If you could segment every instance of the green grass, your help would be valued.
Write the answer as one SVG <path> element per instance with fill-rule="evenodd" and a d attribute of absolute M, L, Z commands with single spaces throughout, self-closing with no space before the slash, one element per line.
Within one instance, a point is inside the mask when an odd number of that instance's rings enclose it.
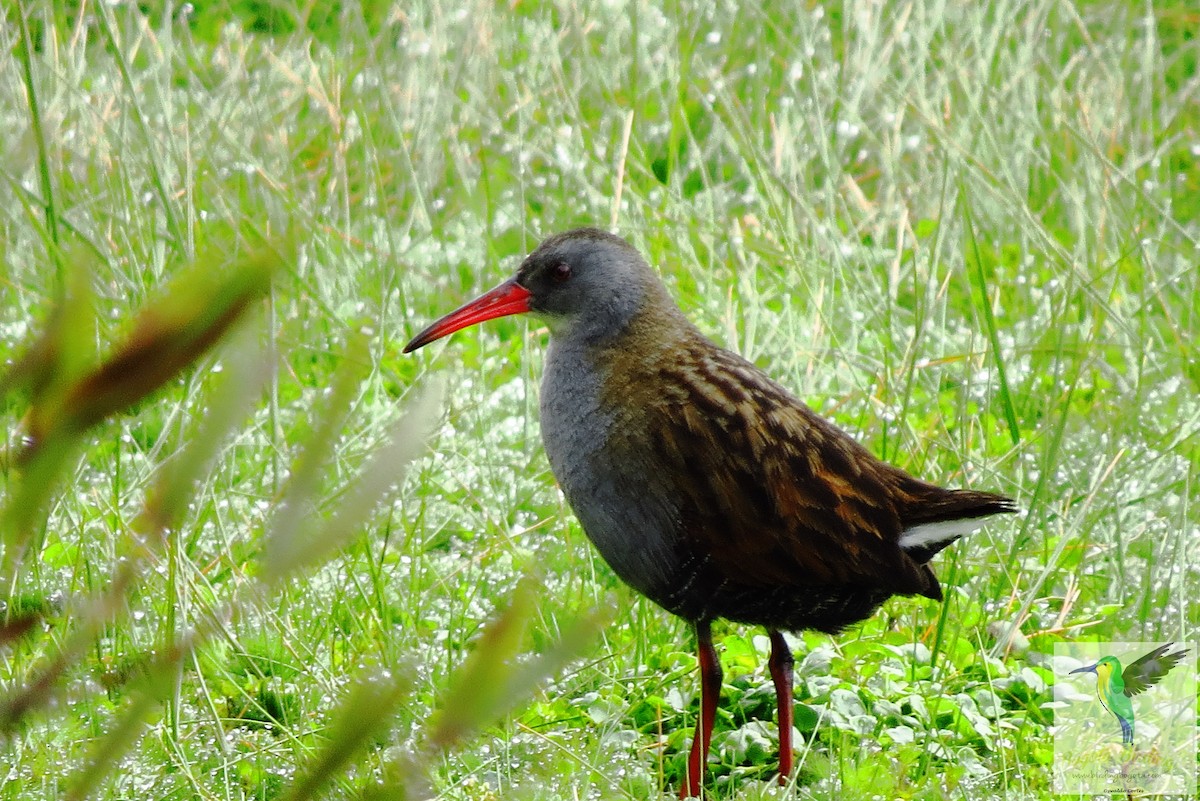
<path fill-rule="evenodd" d="M 419 327 L 504 277 L 543 236 L 579 224 L 613 225 L 655 263 L 687 314 L 716 340 L 743 352 L 886 458 L 937 482 L 998 490 L 1017 497 L 1025 513 L 993 525 L 937 558 L 946 604 L 903 598 L 840 637 L 797 637 L 798 799 L 1048 797 L 1053 643 L 1083 639 L 1200 641 L 1194 556 L 1200 543 L 1200 130 L 1197 15 L 1188 4 L 1078 3 L 804 6 L 784 12 L 680 0 L 655 8 L 603 4 L 430 3 L 340 11 L 338 4 L 197 4 L 139 13 L 126 4 L 40 4 L 20 26 L 21 3 L 0 9 L 0 341 L 11 361 L 42 331 L 58 331 L 60 382 L 122 346 L 135 319 L 186 267 L 233 272 L 251 243 L 294 247 L 244 326 L 145 400 L 140 395 L 68 444 L 42 488 L 21 464 L 21 420 L 42 396 L 28 383 L 3 395 L 7 438 L 0 464 L 6 566 L 19 540 L 30 546 L 4 578 L 3 621 L 33 620 L 30 630 L 0 629 L 0 798 L 272 799 L 281 797 L 648 798 L 677 785 L 699 700 L 687 626 L 626 590 L 595 554 L 555 487 L 537 437 L 536 394 L 545 333 L 517 318 L 487 324 L 410 358 L 398 350 Z M 761 631 L 718 625 L 726 677 L 709 791 L 714 798 L 774 798 L 774 710 Z M 407 457 L 439 379 L 445 387 L 437 430 L 405 474 Z M 1015 623 L 1032 646 L 1006 653 L 994 635 Z M 68 326 L 56 328 L 51 314 L 64 296 L 77 297 Z M 510 659 L 472 660 L 481 639 Z M 166 508 L 162 526 L 146 528 L 146 510 Z"/>

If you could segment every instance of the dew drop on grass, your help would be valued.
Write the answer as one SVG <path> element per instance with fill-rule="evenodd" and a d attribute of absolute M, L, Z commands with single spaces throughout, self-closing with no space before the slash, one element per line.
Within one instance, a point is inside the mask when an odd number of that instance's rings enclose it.
<path fill-rule="evenodd" d="M 838 121 L 835 127 L 835 132 L 839 137 L 848 138 L 856 137 L 860 132 L 860 127 L 846 120 L 843 119 Z"/>

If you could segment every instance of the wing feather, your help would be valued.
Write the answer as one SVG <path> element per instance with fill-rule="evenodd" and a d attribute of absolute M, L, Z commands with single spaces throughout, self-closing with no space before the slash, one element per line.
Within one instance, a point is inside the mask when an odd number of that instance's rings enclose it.
<path fill-rule="evenodd" d="M 782 583 L 876 587 L 898 593 L 941 596 L 932 572 L 901 550 L 898 539 L 905 525 L 895 499 L 905 474 L 877 460 L 857 442 L 821 418 L 755 367 L 733 354 L 710 347 L 691 350 L 691 358 L 660 368 L 653 384 L 672 388 L 651 403 L 649 427 L 658 433 L 658 456 L 666 475 L 680 475 L 673 489 L 682 502 L 681 526 L 727 580 L 748 586 L 777 586 Z"/>
<path fill-rule="evenodd" d="M 1175 644 L 1167 643 L 1142 656 L 1124 668 L 1121 676 L 1124 683 L 1124 694 L 1128 696 L 1136 695 L 1156 684 L 1173 668 L 1180 662 L 1187 653 L 1187 648 L 1172 654 L 1165 653 Z"/>
<path fill-rule="evenodd" d="M 667 492 L 679 508 L 675 538 L 683 550 L 682 563 L 702 565 L 711 584 L 776 590 L 781 587 L 838 589 L 869 597 L 908 593 L 941 599 L 939 583 L 925 562 L 955 537 L 906 550 L 899 545 L 903 532 L 912 526 L 1014 510 L 1009 500 L 989 493 L 943 489 L 919 480 L 877 458 L 847 434 L 821 417 L 749 361 L 714 345 L 685 323 L 678 329 L 657 328 L 625 339 L 656 352 L 611 354 L 605 365 L 606 408 L 621 409 L 624 416 L 612 427 L 612 444 L 625 458 L 642 464 L 655 491 Z"/>

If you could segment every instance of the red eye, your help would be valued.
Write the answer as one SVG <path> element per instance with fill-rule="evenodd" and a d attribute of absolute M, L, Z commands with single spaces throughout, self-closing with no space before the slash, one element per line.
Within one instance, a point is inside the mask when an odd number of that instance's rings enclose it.
<path fill-rule="evenodd" d="M 570 265 L 566 263 L 559 263 L 551 268 L 551 275 L 555 281 L 561 283 L 571 277 L 572 273 L 572 269 Z"/>

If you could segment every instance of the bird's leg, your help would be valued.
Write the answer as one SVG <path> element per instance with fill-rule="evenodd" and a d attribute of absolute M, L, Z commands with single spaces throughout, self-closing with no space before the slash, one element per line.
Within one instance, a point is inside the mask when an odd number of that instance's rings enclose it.
<path fill-rule="evenodd" d="M 772 630 L 769 634 L 771 646 L 769 661 L 769 668 L 777 695 L 779 740 L 779 783 L 785 786 L 792 771 L 792 735 L 794 711 L 793 706 L 793 656 L 782 634 L 778 631 Z"/>
<path fill-rule="evenodd" d="M 701 715 L 696 727 L 685 779 L 680 789 L 680 799 L 700 797 L 704 765 L 708 755 L 723 676 L 717 653 L 712 642 L 710 621 L 702 620 L 695 623 L 698 646 L 698 658 L 701 682 Z"/>

